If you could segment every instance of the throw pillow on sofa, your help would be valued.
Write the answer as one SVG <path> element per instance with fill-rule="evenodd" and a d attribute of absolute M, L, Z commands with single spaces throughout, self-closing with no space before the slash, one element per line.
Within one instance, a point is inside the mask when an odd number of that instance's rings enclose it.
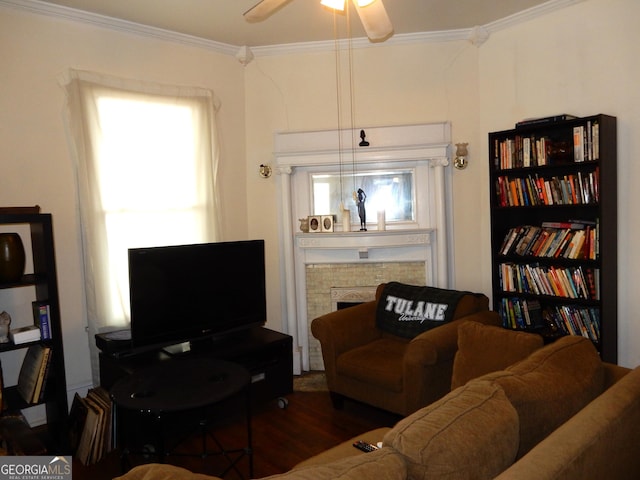
<path fill-rule="evenodd" d="M 596 349 L 589 339 L 577 336 L 565 336 L 534 352 L 525 359 L 499 372 L 490 373 L 482 377 L 477 381 L 488 381 L 501 386 L 518 413 L 520 425 L 520 443 L 518 458 L 522 456 L 567 420 L 602 393 L 604 386 L 604 367 Z"/>
<path fill-rule="evenodd" d="M 452 391 L 473 379 L 491 372 L 502 370 L 519 361 L 524 359 L 543 346 L 544 342 L 540 335 L 518 331 L 510 330 L 500 327 L 482 324 L 478 322 L 465 321 L 458 328 L 457 350 L 454 361 L 451 387 Z"/>
<path fill-rule="evenodd" d="M 473 382 L 454 391 L 432 404 L 419 410 L 397 423 L 384 437 L 383 445 L 392 447 L 404 456 L 407 464 L 408 478 L 415 479 L 461 480 L 472 479 L 477 480 L 493 478 L 513 463 L 518 449 L 518 415 L 500 387 L 486 382 Z"/>

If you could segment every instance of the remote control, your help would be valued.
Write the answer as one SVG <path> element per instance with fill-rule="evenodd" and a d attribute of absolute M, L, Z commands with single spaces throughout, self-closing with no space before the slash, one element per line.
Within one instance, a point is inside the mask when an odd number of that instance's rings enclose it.
<path fill-rule="evenodd" d="M 353 446 L 365 452 L 370 452 L 374 451 L 378 449 L 378 447 L 370 443 L 360 440 L 355 442 L 354 442 Z"/>

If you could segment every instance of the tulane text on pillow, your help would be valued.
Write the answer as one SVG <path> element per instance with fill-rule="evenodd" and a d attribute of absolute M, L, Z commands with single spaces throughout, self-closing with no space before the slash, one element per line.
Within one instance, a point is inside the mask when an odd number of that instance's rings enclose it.
<path fill-rule="evenodd" d="M 416 321 L 421 323 L 426 320 L 439 321 L 441 322 L 445 320 L 445 315 L 448 305 L 441 303 L 433 303 L 426 301 L 418 301 L 414 309 L 414 301 L 389 295 L 385 298 L 386 302 L 385 310 L 388 312 L 393 312 L 399 315 L 398 321 Z"/>

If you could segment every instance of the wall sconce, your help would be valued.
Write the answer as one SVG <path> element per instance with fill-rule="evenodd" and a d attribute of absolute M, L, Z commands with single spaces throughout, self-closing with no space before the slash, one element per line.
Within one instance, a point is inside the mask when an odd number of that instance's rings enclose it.
<path fill-rule="evenodd" d="M 468 153 L 467 147 L 469 143 L 456 143 L 456 151 L 455 155 L 454 166 L 458 169 L 464 169 L 467 167 L 468 163 L 467 159 Z"/>
<path fill-rule="evenodd" d="M 272 169 L 270 165 L 260 164 L 259 169 L 259 175 L 263 178 L 267 178 L 271 177 L 272 173 Z"/>

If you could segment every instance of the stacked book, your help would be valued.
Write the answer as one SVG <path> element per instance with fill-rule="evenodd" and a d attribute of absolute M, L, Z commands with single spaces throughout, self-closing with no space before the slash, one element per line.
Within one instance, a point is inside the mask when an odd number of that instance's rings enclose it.
<path fill-rule="evenodd" d="M 511 255 L 575 259 L 588 259 L 595 260 L 599 254 L 599 226 L 597 222 L 579 221 L 581 222 L 543 222 L 541 226 L 524 225 L 511 228 L 507 233 L 499 250 L 500 255 Z"/>
<path fill-rule="evenodd" d="M 73 400 L 69 418 L 71 447 L 76 458 L 84 465 L 88 465 L 98 462 L 112 450 L 112 405 L 108 392 L 100 386 L 89 390 L 85 398 L 76 393 Z"/>

